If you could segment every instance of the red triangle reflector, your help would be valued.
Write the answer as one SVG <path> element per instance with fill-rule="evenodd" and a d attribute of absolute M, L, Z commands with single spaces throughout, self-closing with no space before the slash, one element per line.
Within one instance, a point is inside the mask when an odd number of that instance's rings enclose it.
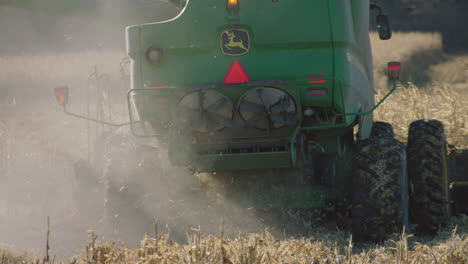
<path fill-rule="evenodd" d="M 227 84 L 233 84 L 249 82 L 251 80 L 248 74 L 242 65 L 240 61 L 234 61 L 231 65 L 224 78 L 224 83 Z"/>

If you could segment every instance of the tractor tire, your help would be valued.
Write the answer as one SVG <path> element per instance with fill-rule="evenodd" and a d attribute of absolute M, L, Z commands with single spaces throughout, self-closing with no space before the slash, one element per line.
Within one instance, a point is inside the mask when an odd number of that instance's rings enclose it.
<path fill-rule="evenodd" d="M 435 120 L 419 120 L 410 124 L 409 131 L 407 148 L 408 158 L 408 175 L 411 188 L 410 197 L 410 204 L 412 219 L 417 225 L 416 231 L 421 234 L 427 234 L 434 235 L 440 227 L 448 223 L 450 216 L 449 189 L 448 178 L 446 141 L 443 124 L 439 121 Z"/>
<path fill-rule="evenodd" d="M 356 241 L 366 241 L 379 242 L 386 238 L 389 234 L 402 231 L 404 226 L 408 227 L 408 183 L 406 169 L 406 154 L 404 145 L 394 138 L 388 137 L 375 137 L 361 141 L 356 144 L 356 148 L 353 165 L 353 192 L 352 227 L 353 235 Z"/>
<path fill-rule="evenodd" d="M 395 135 L 391 124 L 384 122 L 374 122 L 373 125 L 370 137 L 374 138 L 387 137 L 393 138 Z"/>

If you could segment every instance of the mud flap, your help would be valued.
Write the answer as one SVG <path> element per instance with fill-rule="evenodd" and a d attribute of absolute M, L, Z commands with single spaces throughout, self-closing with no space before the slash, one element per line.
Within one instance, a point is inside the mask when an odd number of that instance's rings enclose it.
<path fill-rule="evenodd" d="M 360 116 L 359 121 L 359 137 L 361 141 L 370 137 L 373 125 L 373 114 L 370 114 L 366 115 Z"/>

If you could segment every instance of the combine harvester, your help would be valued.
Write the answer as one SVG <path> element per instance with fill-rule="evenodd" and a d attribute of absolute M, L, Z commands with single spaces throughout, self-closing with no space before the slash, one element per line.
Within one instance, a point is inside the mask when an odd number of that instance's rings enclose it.
<path fill-rule="evenodd" d="M 384 40 L 392 37 L 388 20 L 378 5 L 367 1 L 323 0 L 305 1 L 293 0 L 180 0 L 171 2 L 182 11 L 172 20 L 129 26 L 126 30 L 128 55 L 131 61 L 131 89 L 127 92 L 132 132 L 135 136 L 154 137 L 167 144 L 169 159 L 174 166 L 186 166 L 198 172 L 216 172 L 215 178 L 224 179 L 228 190 L 235 190 L 256 208 L 277 208 L 320 209 L 333 204 L 344 203 L 352 207 L 353 234 L 356 239 L 377 241 L 414 223 L 421 232 L 433 233 L 449 222 L 451 211 L 451 190 L 466 187 L 466 178 L 449 175 L 445 135 L 442 123 L 436 120 L 417 120 L 410 125 L 407 147 L 395 139 L 391 124 L 373 121 L 373 111 L 396 89 L 401 67 L 397 61 L 388 63 L 388 75 L 394 86 L 380 102 L 375 102 L 372 57 L 368 31 L 370 13 L 376 13 L 379 37 Z M 66 112 L 67 88 L 56 89 L 56 96 Z M 119 186 L 130 185 L 133 177 L 129 176 L 108 192 L 118 193 Z M 458 213 L 466 209 L 461 204 L 456 206 Z"/>

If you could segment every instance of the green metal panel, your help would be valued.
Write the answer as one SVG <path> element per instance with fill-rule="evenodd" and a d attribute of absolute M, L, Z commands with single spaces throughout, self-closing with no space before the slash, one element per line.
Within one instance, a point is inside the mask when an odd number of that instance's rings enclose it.
<path fill-rule="evenodd" d="M 169 154 L 174 164 L 190 166 L 199 171 L 233 172 L 233 176 L 239 183 L 247 202 L 259 207 L 324 208 L 329 201 L 344 199 L 349 190 L 350 185 L 354 139 L 353 130 L 359 116 L 360 134 L 363 139 L 370 134 L 374 101 L 373 69 L 368 31 L 369 1 L 325 0 L 252 1 L 240 0 L 239 14 L 229 14 L 226 10 L 226 0 L 191 0 L 181 14 L 175 19 L 160 23 L 145 24 L 127 28 L 128 53 L 133 60 L 133 93 L 142 95 L 134 98 L 137 112 L 141 119 L 150 121 L 158 118 L 170 123 L 164 131 L 168 136 Z M 260 87 L 274 87 L 286 93 L 293 99 L 296 109 L 294 123 L 280 129 L 261 130 L 250 127 L 240 119 L 242 101 L 245 95 Z M 201 133 L 185 129 L 178 116 L 179 104 L 187 95 L 200 92 L 207 93 L 213 91 L 224 95 L 233 106 L 232 126 L 211 133 Z M 242 176 L 240 172 L 259 169 L 258 175 L 271 169 L 278 170 L 282 168 L 298 172 L 299 176 L 287 178 L 283 175 L 269 176 L 253 182 Z M 223 81 L 233 61 L 241 62 L 251 81 L 226 85 Z M 148 61 L 145 54 L 151 46 L 163 50 L 163 59 L 155 65 Z M 266 188 L 269 184 L 282 186 L 284 191 L 277 193 Z M 237 47 L 238 54 L 231 53 L 228 46 Z M 313 110 L 313 115 L 302 115 L 305 109 Z M 279 151 L 260 151 L 265 146 Z M 164 84 L 165 88 L 148 88 L 155 85 Z M 247 192 L 253 185 L 258 191 Z"/>
<path fill-rule="evenodd" d="M 140 85 L 162 82 L 166 82 L 171 86 L 178 86 L 188 84 L 221 83 L 232 61 L 240 60 L 253 80 L 266 80 L 279 79 L 292 80 L 320 74 L 332 77 L 333 54 L 330 28 L 329 24 L 322 21 L 328 21 L 327 0 L 309 1 L 280 1 L 276 3 L 269 1 L 242 1 L 239 14 L 240 20 L 239 27 L 248 31 L 252 42 L 250 52 L 244 56 L 234 57 L 223 55 L 220 45 L 220 39 L 223 31 L 232 27 L 226 17 L 226 0 L 207 0 L 205 1 L 190 1 L 185 11 L 177 19 L 164 23 L 149 24 L 140 26 L 141 36 L 141 46 L 140 54 L 145 52 L 147 48 L 153 45 L 157 45 L 163 48 L 165 55 L 163 63 L 159 66 L 150 65 L 144 58 L 136 63 L 141 63 L 142 77 Z M 128 31 L 139 30 L 135 28 Z"/>
<path fill-rule="evenodd" d="M 368 32 L 369 24 L 369 1 L 329 1 L 330 9 L 333 13 L 332 17 L 341 18 L 343 19 L 332 19 L 333 36 L 335 45 L 335 78 L 341 80 L 343 84 L 344 103 L 347 113 L 370 110 L 374 105 L 374 90 L 373 69 L 370 44 Z M 360 117 L 359 127 L 361 139 L 369 137 L 372 124 L 372 113 Z M 356 117 L 351 115 L 347 117 L 347 122 L 352 122 Z"/>
<path fill-rule="evenodd" d="M 157 116 L 171 123 L 166 132 L 178 131 L 177 102 L 185 95 L 202 89 L 215 90 L 227 96 L 235 107 L 234 115 L 238 115 L 239 100 L 248 91 L 265 84 L 283 90 L 293 97 L 297 108 L 296 123 L 292 128 L 266 135 L 247 129 L 227 129 L 198 141 L 192 148 L 200 146 L 211 140 L 223 141 L 227 147 L 239 141 L 238 137 L 247 138 L 252 145 L 258 142 L 259 138 L 267 136 L 288 141 L 292 146 L 294 127 L 300 126 L 303 134 L 333 128 L 346 128 L 355 123 L 356 116 L 343 114 L 370 110 L 374 104 L 372 70 L 368 32 L 368 1 L 355 2 L 322 0 L 310 1 L 297 0 L 285 1 L 240 1 L 239 15 L 229 16 L 226 10 L 226 0 L 192 0 L 178 17 L 170 21 L 139 25 L 127 28 L 128 51 L 133 61 L 133 87 L 136 91 L 150 87 L 154 84 L 164 83 L 168 88 L 160 88 L 149 93 L 165 95 L 151 101 L 152 96 L 143 95 L 136 105 L 142 119 Z M 248 32 L 250 50 L 241 56 L 227 56 L 222 46 L 223 32 L 233 28 Z M 223 79 L 233 61 L 241 61 L 252 82 L 225 86 Z M 164 56 L 160 64 L 154 65 L 147 60 L 145 53 L 153 45 L 162 49 Z M 324 121 L 312 123 L 301 115 L 304 107 L 312 107 L 323 114 Z M 308 96 L 307 90 L 322 88 L 327 91 L 326 96 L 314 97 Z M 322 76 L 324 83 L 309 83 L 309 75 Z M 225 165 L 230 169 L 246 169 L 241 165 L 235 166 Z M 183 136 L 191 137 L 190 131 L 181 131 Z M 220 164 L 229 164 L 228 154 Z M 371 114 L 369 118 L 361 118 L 368 123 L 373 120 Z M 328 115 L 333 115 L 333 121 L 328 120 Z M 232 165 L 238 157 L 232 156 Z M 261 164 L 256 162 L 253 154 L 253 164 Z M 258 162 L 263 160 L 258 153 Z"/>
<path fill-rule="evenodd" d="M 245 170 L 261 169 L 280 168 L 291 168 L 292 166 L 291 154 L 288 152 L 272 152 L 268 153 L 251 153 L 223 155 L 222 154 L 214 155 L 199 155 L 194 157 L 193 164 L 194 169 L 201 171 L 215 171 L 220 172 L 224 171 Z"/>

